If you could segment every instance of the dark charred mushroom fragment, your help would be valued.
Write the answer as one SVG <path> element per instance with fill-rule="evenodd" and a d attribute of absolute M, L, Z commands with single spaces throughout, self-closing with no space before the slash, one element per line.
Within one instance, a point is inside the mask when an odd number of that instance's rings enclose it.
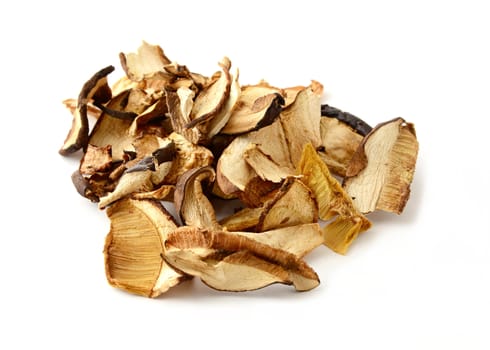
<path fill-rule="evenodd" d="M 335 118 L 344 123 L 348 125 L 359 134 L 362 136 L 366 136 L 372 129 L 372 127 L 364 121 L 351 113 L 345 112 L 335 107 L 331 106 L 327 104 L 321 104 L 321 115 L 325 117 Z"/>
<path fill-rule="evenodd" d="M 89 102 L 102 103 L 107 102 L 112 96 L 110 88 L 107 82 L 107 75 L 116 69 L 112 66 L 108 66 L 94 74 L 83 86 L 77 101 L 77 106 L 73 114 L 72 126 L 65 140 L 63 145 L 59 151 L 60 155 L 68 155 L 80 149 L 85 149 L 88 143 L 89 136 L 88 107 Z"/>

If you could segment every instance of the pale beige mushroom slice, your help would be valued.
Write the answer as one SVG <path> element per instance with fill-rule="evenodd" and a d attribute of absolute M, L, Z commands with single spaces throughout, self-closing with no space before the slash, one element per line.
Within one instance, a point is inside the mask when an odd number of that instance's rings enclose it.
<path fill-rule="evenodd" d="M 165 65 L 171 64 L 171 62 L 164 53 L 160 46 L 148 44 L 147 42 L 143 41 L 136 53 L 120 53 L 120 58 L 121 64 L 129 79 L 133 81 L 140 81 L 156 72 L 163 71 Z"/>
<path fill-rule="evenodd" d="M 316 287 L 319 283 L 318 275 L 303 260 L 288 252 L 254 240 L 246 236 L 229 232 L 204 230 L 193 227 L 181 228 L 169 235 L 165 243 L 166 252 L 165 257 L 166 261 L 177 269 L 191 275 L 200 277 L 207 285 L 218 290 L 235 291 L 242 291 L 258 289 L 274 283 L 293 284 L 298 291 L 305 291 Z M 224 258 L 217 252 L 229 252 Z M 215 250 L 217 254 L 211 254 L 208 249 Z M 246 257 L 237 259 L 235 253 L 240 257 Z"/>
<path fill-rule="evenodd" d="M 327 166 L 321 159 L 311 144 L 307 144 L 304 149 L 302 157 L 299 164 L 298 170 L 302 176 L 301 180 L 311 189 L 315 197 L 319 210 L 319 218 L 323 220 L 329 220 L 337 216 L 341 217 L 326 225 L 323 230 L 324 234 L 324 242 L 329 248 L 344 255 L 359 233 L 365 231 L 371 227 L 371 222 L 356 209 L 351 199 L 343 189 L 340 183 L 331 175 Z M 355 225 L 347 225 L 348 221 L 356 223 Z"/>
<path fill-rule="evenodd" d="M 158 201 L 146 200 L 122 199 L 107 209 L 107 214 L 111 222 L 110 230 L 106 238 L 104 249 L 105 269 L 108 282 L 113 286 L 135 294 L 151 297 L 156 297 L 190 277 L 181 271 L 176 270 L 167 264 L 163 257 L 165 253 L 164 242 L 170 232 L 174 231 L 177 227 L 170 215 Z"/>
<path fill-rule="evenodd" d="M 399 214 L 403 211 L 410 194 L 410 186 L 413 179 L 418 151 L 418 142 L 413 124 L 407 122 L 402 118 L 396 118 L 375 127 L 365 138 L 350 161 L 344 183 L 344 187 L 349 196 L 353 198 L 354 205 L 361 213 L 368 213 L 378 209 Z"/>
<path fill-rule="evenodd" d="M 185 225 L 211 229 L 220 229 L 221 225 L 217 221 L 215 212 L 213 206 L 203 191 L 202 182 L 207 181 L 209 185 L 215 180 L 215 172 L 212 167 L 206 166 L 189 170 L 180 176 L 177 182 L 174 197 L 174 202 L 175 208 L 181 219 Z"/>
<path fill-rule="evenodd" d="M 238 68 L 232 76 L 231 74 L 231 82 L 229 94 L 227 98 L 225 103 L 220 112 L 213 116 L 208 123 L 206 127 L 207 131 L 207 140 L 210 140 L 222 130 L 229 120 L 232 114 L 233 109 L 236 105 L 241 93 L 240 85 L 238 80 L 239 76 Z"/>

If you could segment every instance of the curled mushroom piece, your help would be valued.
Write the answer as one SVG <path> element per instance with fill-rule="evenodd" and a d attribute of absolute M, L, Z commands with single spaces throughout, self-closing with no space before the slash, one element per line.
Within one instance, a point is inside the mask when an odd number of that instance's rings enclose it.
<path fill-rule="evenodd" d="M 117 202 L 106 210 L 111 223 L 110 230 L 106 238 L 104 251 L 106 274 L 109 283 L 113 286 L 135 294 L 151 297 L 156 297 L 176 285 L 190 277 L 168 265 L 163 258 L 165 252 L 163 244 L 167 238 L 168 234 L 177 228 L 171 216 L 159 202 L 151 200 L 142 200 L 124 199 Z"/>
<path fill-rule="evenodd" d="M 189 226 L 193 226 L 201 228 L 219 229 L 220 225 L 217 221 L 213 206 L 203 192 L 202 183 L 205 179 L 209 182 L 213 182 L 215 178 L 215 173 L 212 167 L 208 167 L 195 168 L 188 171 L 179 177 L 174 195 L 174 202 L 176 210 L 180 217 L 183 223 Z"/>
<path fill-rule="evenodd" d="M 83 86 L 78 98 L 76 107 L 73 113 L 73 117 L 72 126 L 65 140 L 63 145 L 59 151 L 60 155 L 67 155 L 73 153 L 81 148 L 85 149 L 88 143 L 89 131 L 88 114 L 89 104 L 92 100 L 98 103 L 103 103 L 108 101 L 113 96 L 107 82 L 107 77 L 115 68 L 112 66 L 108 66 L 95 73 Z"/>
<path fill-rule="evenodd" d="M 418 142 L 413 124 L 407 122 L 401 118 L 397 118 L 378 125 L 369 133 L 360 145 L 349 164 L 344 182 L 344 187 L 346 191 L 353 199 L 354 204 L 361 213 L 368 213 L 378 209 L 399 214 L 403 211 L 410 194 L 410 186 L 413 178 L 418 150 Z"/>
<path fill-rule="evenodd" d="M 317 274 L 301 259 L 289 252 L 255 240 L 245 235 L 222 231 L 212 231 L 200 229 L 193 227 L 181 227 L 170 234 L 165 242 L 165 260 L 177 269 L 194 276 L 200 277 L 203 282 L 214 289 L 229 291 L 242 291 L 259 289 L 274 283 L 293 284 L 297 291 L 305 291 L 316 287 L 320 283 Z"/>

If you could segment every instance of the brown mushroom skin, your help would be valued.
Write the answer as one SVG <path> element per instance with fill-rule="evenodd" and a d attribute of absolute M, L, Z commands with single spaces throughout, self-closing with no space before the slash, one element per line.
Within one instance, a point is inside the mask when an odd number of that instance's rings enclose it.
<path fill-rule="evenodd" d="M 115 70 L 115 66 L 107 66 L 96 73 L 84 84 L 79 95 L 76 108 L 73 114 L 72 126 L 64 142 L 63 146 L 59 149 L 59 154 L 65 156 L 75 152 L 80 149 L 84 150 L 87 146 L 89 137 L 88 108 L 88 103 L 93 99 L 94 103 L 99 104 L 105 103 L 111 99 L 112 93 L 107 81 L 107 75 Z"/>

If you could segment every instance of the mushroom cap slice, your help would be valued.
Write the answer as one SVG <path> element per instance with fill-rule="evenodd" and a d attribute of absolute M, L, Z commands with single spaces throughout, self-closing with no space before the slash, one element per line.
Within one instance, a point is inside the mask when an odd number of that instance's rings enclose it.
<path fill-rule="evenodd" d="M 215 171 L 211 166 L 190 169 L 178 178 L 174 195 L 174 201 L 175 207 L 183 223 L 189 226 L 193 226 L 201 228 L 218 229 L 221 227 L 217 222 L 215 212 L 213 206 L 204 193 L 203 194 L 202 182 L 206 180 L 211 184 L 215 178 Z"/>
<path fill-rule="evenodd" d="M 177 227 L 170 215 L 158 201 L 146 200 L 122 199 L 107 209 L 107 214 L 111 222 L 111 226 L 105 242 L 104 252 L 106 275 L 109 283 L 113 286 L 135 294 L 151 297 L 156 297 L 189 277 L 169 266 L 163 259 L 164 251 L 163 243 L 170 232 L 174 231 Z"/>
<path fill-rule="evenodd" d="M 366 136 L 349 163 L 343 185 L 346 191 L 353 199 L 354 204 L 361 213 L 368 213 L 378 209 L 399 214 L 403 211 L 410 194 L 410 186 L 413 179 L 418 151 L 418 142 L 413 124 L 407 122 L 402 118 L 396 118 L 387 122 L 379 124 Z"/>
<path fill-rule="evenodd" d="M 318 276 L 303 260 L 288 252 L 254 240 L 246 236 L 225 231 L 213 231 L 198 229 L 194 227 L 182 227 L 169 235 L 165 243 L 166 252 L 165 257 L 166 261 L 176 268 L 188 274 L 199 277 L 208 285 L 219 290 L 240 291 L 257 289 L 276 282 L 287 284 L 293 284 L 298 291 L 310 290 L 319 284 Z M 228 252 L 224 257 L 219 254 L 209 254 L 210 249 L 219 252 Z"/>
<path fill-rule="evenodd" d="M 112 95 L 110 88 L 107 81 L 107 75 L 116 69 L 112 66 L 108 66 L 95 73 L 83 86 L 78 98 L 76 108 L 73 113 L 72 126 L 65 140 L 63 145 L 59 151 L 60 155 L 67 155 L 73 153 L 81 148 L 85 149 L 88 143 L 89 135 L 88 110 L 88 104 L 92 100 L 98 103 L 103 103 L 108 101 Z"/>
<path fill-rule="evenodd" d="M 157 45 L 151 45 L 144 41 L 138 49 L 136 53 L 127 53 L 129 54 L 120 53 L 119 57 L 120 57 L 121 64 L 129 79 L 137 82 L 142 80 L 146 77 L 163 70 L 165 65 L 171 64 L 171 62 L 164 53 L 161 47 Z"/>

